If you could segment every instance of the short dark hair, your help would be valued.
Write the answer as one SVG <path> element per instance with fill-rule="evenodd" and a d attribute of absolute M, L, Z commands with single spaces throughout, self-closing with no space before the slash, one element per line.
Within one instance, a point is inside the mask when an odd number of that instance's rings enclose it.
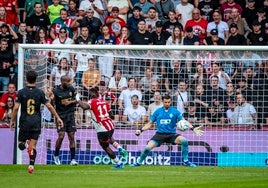
<path fill-rule="evenodd" d="M 164 101 L 164 99 L 168 99 L 167 100 L 171 99 L 171 96 L 170 95 L 165 95 L 162 97 Z"/>
<path fill-rule="evenodd" d="M 38 76 L 37 72 L 33 70 L 29 70 L 26 75 L 26 79 L 28 83 L 32 84 L 36 82 Z"/>
<path fill-rule="evenodd" d="M 89 99 L 96 98 L 98 98 L 98 89 L 96 88 L 92 88 L 90 89 L 89 90 Z"/>

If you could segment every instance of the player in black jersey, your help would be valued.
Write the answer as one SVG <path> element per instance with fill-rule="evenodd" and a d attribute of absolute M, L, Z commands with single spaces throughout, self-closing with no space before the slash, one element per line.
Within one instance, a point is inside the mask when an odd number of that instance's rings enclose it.
<path fill-rule="evenodd" d="M 60 165 L 61 163 L 59 159 L 59 153 L 65 134 L 65 132 L 67 132 L 69 141 L 69 145 L 71 156 L 71 161 L 70 165 L 76 165 L 78 164 L 75 159 L 75 143 L 74 136 L 76 131 L 75 120 L 75 115 L 74 115 L 76 104 L 75 96 L 76 94 L 74 87 L 71 84 L 71 78 L 66 75 L 61 77 L 61 85 L 57 86 L 53 89 L 53 94 L 49 95 L 54 104 L 57 112 L 63 121 L 64 125 L 63 127 L 57 127 L 58 134 L 58 138 L 56 142 L 55 149 L 54 157 L 54 161 L 56 165 Z"/>
<path fill-rule="evenodd" d="M 13 129 L 15 125 L 15 121 L 18 110 L 21 105 L 21 113 L 19 121 L 19 127 L 18 146 L 21 151 L 27 148 L 30 160 L 30 163 L 28 169 L 28 173 L 33 173 L 36 156 L 37 152 L 36 151 L 36 147 L 38 138 L 41 132 L 41 109 L 40 111 L 41 104 L 45 104 L 46 106 L 55 117 L 59 126 L 63 126 L 63 122 L 53 107 L 46 98 L 44 92 L 40 89 L 36 88 L 36 81 L 38 74 L 34 71 L 31 70 L 27 72 L 26 76 L 27 86 L 20 90 L 19 89 L 10 123 L 10 127 Z"/>

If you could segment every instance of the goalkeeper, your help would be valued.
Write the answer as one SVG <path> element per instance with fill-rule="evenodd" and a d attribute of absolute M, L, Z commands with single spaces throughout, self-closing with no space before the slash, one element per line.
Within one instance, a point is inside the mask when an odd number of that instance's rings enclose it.
<path fill-rule="evenodd" d="M 136 163 L 129 165 L 132 166 L 140 166 L 151 150 L 156 147 L 159 147 L 162 143 L 181 144 L 182 150 L 183 161 L 183 165 L 191 167 L 195 167 L 197 166 L 188 160 L 188 142 L 186 138 L 181 135 L 176 133 L 176 125 L 177 121 L 184 119 L 182 115 L 175 107 L 171 107 L 172 101 L 170 96 L 167 95 L 163 97 L 163 106 L 156 110 L 151 117 L 149 123 L 137 130 L 135 134 L 138 136 L 144 131 L 150 129 L 150 127 L 154 125 L 154 122 L 156 122 L 157 128 L 156 134 L 150 140 L 145 148 L 142 152 L 140 157 Z M 193 128 L 192 124 L 188 122 L 189 129 L 192 129 L 197 136 L 201 136 L 204 132 L 199 127 Z"/>

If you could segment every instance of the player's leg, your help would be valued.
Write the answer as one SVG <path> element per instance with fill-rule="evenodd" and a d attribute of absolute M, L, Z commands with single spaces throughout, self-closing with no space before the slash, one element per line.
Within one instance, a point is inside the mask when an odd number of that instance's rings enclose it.
<path fill-rule="evenodd" d="M 75 132 L 68 132 L 69 145 L 70 149 L 71 159 L 71 163 L 69 164 L 74 165 L 78 165 L 77 161 L 75 159 L 75 139 L 74 141 Z"/>
<path fill-rule="evenodd" d="M 107 133 L 111 134 L 109 136 L 110 140 L 110 144 L 112 144 L 114 148 L 118 150 L 123 157 L 128 157 L 128 152 L 123 148 L 122 147 L 118 142 L 117 143 L 113 137 L 114 130 L 112 130 Z"/>
<path fill-rule="evenodd" d="M 181 144 L 182 153 L 183 159 L 183 163 L 185 166 L 196 167 L 196 165 L 189 161 L 188 158 L 188 142 L 186 138 L 180 135 L 178 135 L 175 140 L 175 144 Z"/>
<path fill-rule="evenodd" d="M 28 152 L 30 160 L 28 170 L 29 173 L 33 173 L 34 169 L 35 162 L 37 154 L 36 147 L 39 136 L 41 132 L 42 131 L 33 131 L 35 132 L 30 132 L 30 138 L 28 144 L 29 144 L 28 148 Z"/>
<path fill-rule="evenodd" d="M 65 136 L 65 132 L 63 131 L 58 131 L 58 137 L 56 141 L 55 147 L 54 158 L 54 162 L 56 165 L 60 165 L 61 163 L 59 159 L 59 153 L 62 143 L 63 140 Z"/>
<path fill-rule="evenodd" d="M 98 140 L 100 145 L 102 148 L 112 160 L 116 165 L 114 167 L 115 169 L 119 169 L 124 167 L 124 165 L 115 154 L 111 148 L 110 149 L 109 145 L 111 141 L 111 137 L 110 139 L 111 133 L 109 131 L 107 132 L 101 132 L 97 133 Z"/>
<path fill-rule="evenodd" d="M 142 164 L 142 163 L 146 157 L 147 157 L 151 150 L 157 146 L 158 146 L 158 143 L 154 140 L 150 140 L 147 145 L 142 152 L 140 157 L 137 161 L 137 165 L 138 163 L 139 165 Z"/>

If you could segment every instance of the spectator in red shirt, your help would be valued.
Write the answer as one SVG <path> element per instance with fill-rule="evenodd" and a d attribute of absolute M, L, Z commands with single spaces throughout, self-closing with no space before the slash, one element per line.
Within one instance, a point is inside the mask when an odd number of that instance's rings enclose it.
<path fill-rule="evenodd" d="M 6 92 L 1 96 L 0 101 L 0 119 L 2 119 L 4 115 L 7 104 L 7 101 L 9 97 L 12 97 L 14 101 L 15 100 L 17 95 L 16 88 L 15 84 L 13 83 L 9 83 L 8 85 L 7 92 Z"/>

